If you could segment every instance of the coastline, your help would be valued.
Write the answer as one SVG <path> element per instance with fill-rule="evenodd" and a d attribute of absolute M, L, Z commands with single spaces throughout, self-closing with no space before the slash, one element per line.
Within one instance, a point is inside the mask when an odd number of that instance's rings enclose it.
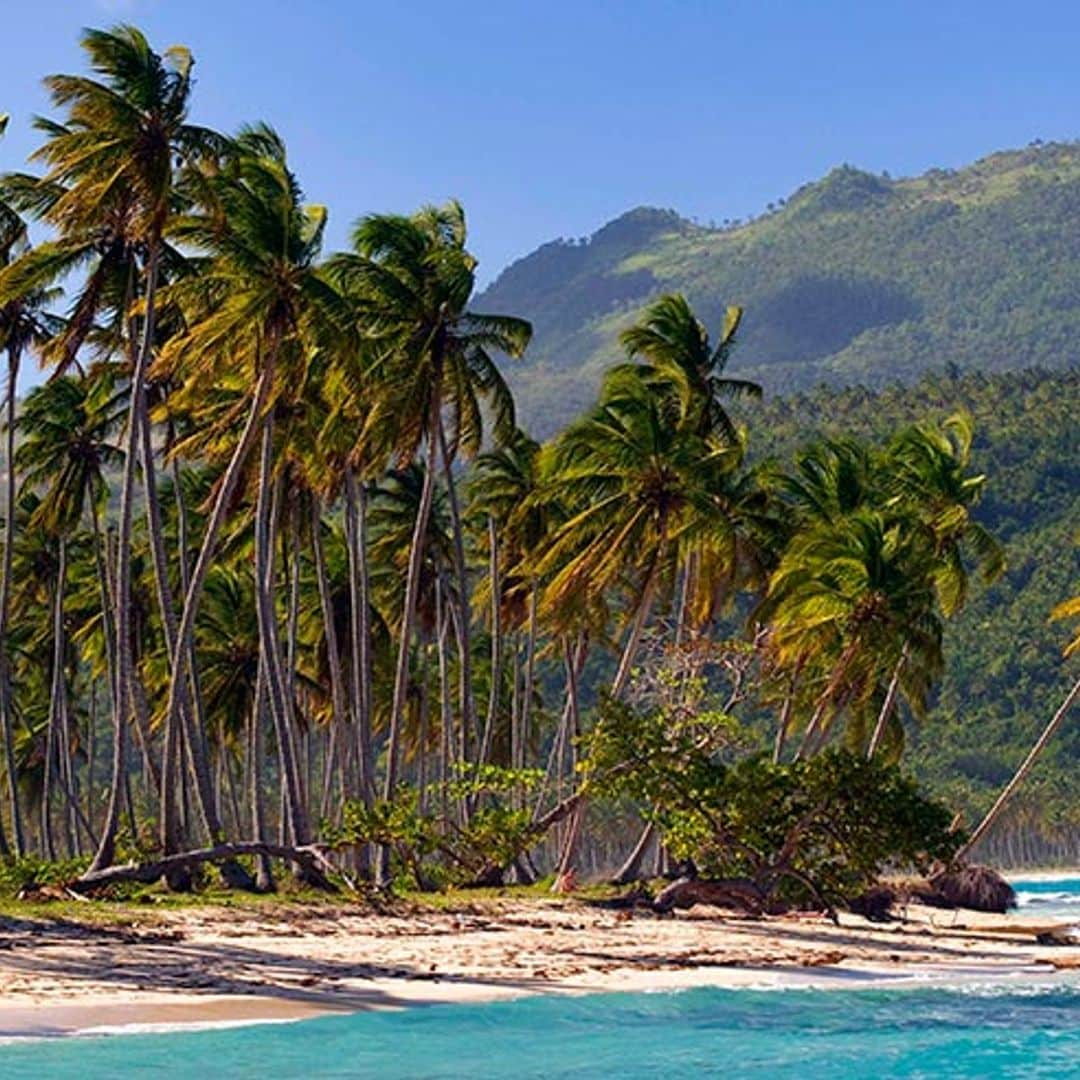
<path fill-rule="evenodd" d="M 1041 947 L 1034 934 L 1054 924 L 1035 917 L 910 908 L 902 921 L 876 925 L 846 914 L 838 927 L 817 917 L 747 918 L 705 907 L 667 917 L 600 909 L 572 900 L 519 899 L 385 914 L 326 905 L 258 909 L 197 908 L 131 913 L 131 921 L 118 926 L 94 926 L 70 920 L 0 918 L 0 1039 L 189 1029 L 296 1020 L 361 1011 L 489 1001 L 535 994 L 573 994 L 673 990 L 704 986 L 734 989 L 842 989 L 939 985 L 1004 980 L 1048 981 L 1080 965 L 1080 947 Z"/>

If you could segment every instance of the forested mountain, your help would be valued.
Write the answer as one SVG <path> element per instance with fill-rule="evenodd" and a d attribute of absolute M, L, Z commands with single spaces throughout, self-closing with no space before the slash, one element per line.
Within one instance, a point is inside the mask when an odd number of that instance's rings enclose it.
<path fill-rule="evenodd" d="M 818 389 L 740 408 L 755 458 L 774 456 L 786 462 L 795 448 L 817 436 L 849 434 L 883 439 L 905 423 L 928 417 L 944 418 L 959 408 L 970 412 L 975 422 L 972 467 L 988 479 L 976 516 L 1002 540 L 1008 564 L 1005 573 L 993 586 L 975 589 L 965 610 L 947 626 L 945 673 L 926 718 L 907 721 L 912 768 L 972 822 L 987 808 L 1068 690 L 1076 670 L 1060 657 L 1068 629 L 1047 619 L 1052 607 L 1076 591 L 1080 567 L 1080 371 L 1062 372 L 1030 370 L 992 375 L 927 373 L 912 386 L 890 386 L 879 391 Z M 987 841 L 992 855 L 1008 863 L 1075 857 L 1080 829 L 1080 809 L 1076 802 L 1076 776 L 1080 761 L 1080 725 L 1074 717 L 1052 743 L 1010 811 L 1011 827 L 1005 824 Z"/>
<path fill-rule="evenodd" d="M 844 165 L 800 189 L 756 220 L 707 226 L 683 219 L 675 211 L 638 208 L 611 222 L 587 239 L 553 241 L 507 268 L 478 301 L 480 309 L 512 310 L 533 321 L 535 336 L 525 361 L 508 367 L 525 424 L 541 436 L 556 431 L 591 401 L 605 366 L 618 355 L 617 334 L 657 293 L 682 290 L 708 325 L 718 325 L 726 304 L 747 309 L 731 370 L 778 394 L 818 384 L 880 386 L 947 365 L 996 371 L 1036 366 L 1058 369 L 1074 364 L 1080 354 L 1080 143 L 1054 143 L 994 154 L 958 171 L 936 169 L 916 178 L 895 180 Z"/>

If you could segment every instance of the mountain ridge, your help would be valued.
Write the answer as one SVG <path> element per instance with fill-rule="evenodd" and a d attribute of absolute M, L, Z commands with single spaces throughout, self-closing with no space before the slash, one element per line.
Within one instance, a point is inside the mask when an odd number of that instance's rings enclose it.
<path fill-rule="evenodd" d="M 932 169 L 915 177 L 895 178 L 844 165 L 802 186 L 751 221 L 703 225 L 666 208 L 637 207 L 617 217 L 583 240 L 555 239 L 507 266 L 478 298 L 477 308 L 511 312 L 533 320 L 536 335 L 525 361 L 505 363 L 525 424 L 541 436 L 550 434 L 590 403 L 604 368 L 618 357 L 617 334 L 651 298 L 665 291 L 684 291 L 708 326 L 716 327 L 727 304 L 739 304 L 747 310 L 730 370 L 761 382 L 769 393 L 791 392 L 819 384 L 879 386 L 950 366 L 1000 371 L 1033 366 L 1068 368 L 1080 355 L 1080 142 L 1054 142 L 992 153 L 960 169 Z"/>

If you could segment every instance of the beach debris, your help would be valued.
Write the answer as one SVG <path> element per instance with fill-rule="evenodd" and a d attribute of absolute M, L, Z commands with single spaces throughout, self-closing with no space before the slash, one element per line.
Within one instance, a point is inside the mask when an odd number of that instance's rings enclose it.
<path fill-rule="evenodd" d="M 762 914 L 766 905 L 766 897 L 757 884 L 748 878 L 734 878 L 711 880 L 692 878 L 681 878 L 664 888 L 652 902 L 653 911 L 664 913 L 677 909 L 688 909 L 698 904 L 729 908 L 754 914 Z"/>
<path fill-rule="evenodd" d="M 1052 946 L 1080 946 L 1080 926 L 1064 926 L 1037 933 L 1036 938 L 1037 944 Z M 1076 964 L 1071 966 L 1080 966 L 1080 958 L 1077 958 Z"/>
<path fill-rule="evenodd" d="M 933 892 L 945 902 L 942 906 L 958 907 L 977 911 L 1003 914 L 1016 905 L 1016 896 L 1012 886 L 996 871 L 987 866 L 969 865 L 950 868 L 933 876 L 928 880 Z"/>

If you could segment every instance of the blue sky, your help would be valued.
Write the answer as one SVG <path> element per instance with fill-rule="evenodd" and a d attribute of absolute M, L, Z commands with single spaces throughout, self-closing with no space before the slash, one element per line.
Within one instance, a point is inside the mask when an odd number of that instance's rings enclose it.
<path fill-rule="evenodd" d="M 551 237 L 586 235 L 620 212 L 641 203 L 670 207 L 703 220 L 745 217 L 842 161 L 899 175 L 963 163 L 996 149 L 1080 134 L 1080 6 L 1073 3 L 838 2 L 729 2 L 698 0 L 411 2 L 407 0 L 6 0 L 0 66 L 0 110 L 13 113 L 12 128 L 0 148 L 0 169 L 20 167 L 33 142 L 28 115 L 48 108 L 38 80 L 47 72 L 80 70 L 80 27 L 134 21 L 161 47 L 180 41 L 195 51 L 198 81 L 193 118 L 228 130 L 247 120 L 267 119 L 281 130 L 310 199 L 330 205 L 332 246 L 344 244 L 351 221 L 368 210 L 405 210 L 454 195 L 464 201 L 483 278 Z"/>

